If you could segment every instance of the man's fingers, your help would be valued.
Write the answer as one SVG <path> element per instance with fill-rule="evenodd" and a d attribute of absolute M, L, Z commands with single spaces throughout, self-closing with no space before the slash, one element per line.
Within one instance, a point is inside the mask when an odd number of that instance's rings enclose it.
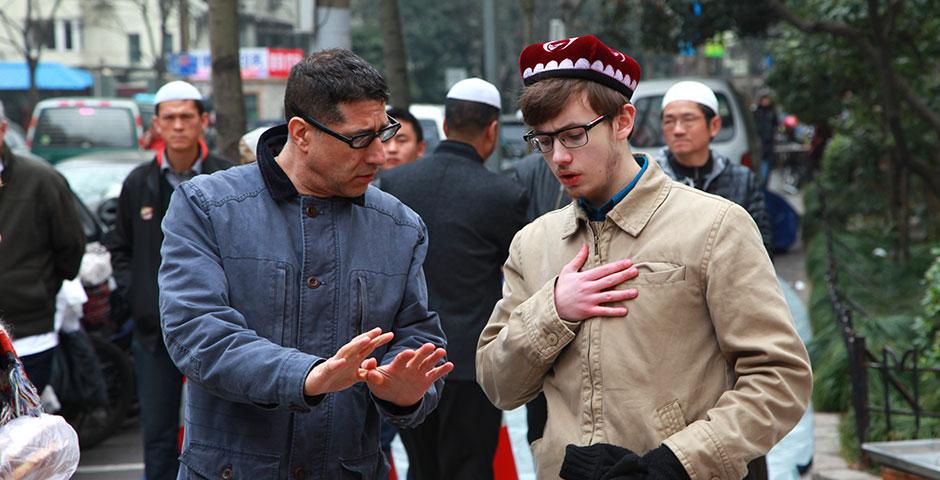
<path fill-rule="evenodd" d="M 628 309 L 624 307 L 609 307 L 597 306 L 588 310 L 588 315 L 591 317 L 625 317 L 628 313 Z"/>
<path fill-rule="evenodd" d="M 381 328 L 376 328 L 355 337 L 337 351 L 335 357 L 348 357 L 356 355 L 363 348 L 364 348 L 371 343 L 373 339 L 379 337 L 381 333 Z"/>
<path fill-rule="evenodd" d="M 433 354 L 436 350 L 436 346 L 430 343 L 426 343 L 422 345 L 422 346 L 415 350 L 415 356 L 408 362 L 407 367 L 410 368 L 417 368 L 425 361 L 428 356 Z"/>
<path fill-rule="evenodd" d="M 442 348 L 437 348 L 432 346 L 427 355 L 420 359 L 417 357 L 410 362 L 409 366 L 414 365 L 420 371 L 426 371 L 432 368 L 442 359 L 446 356 L 446 351 Z"/>
<path fill-rule="evenodd" d="M 586 261 L 588 257 L 589 251 L 587 244 L 582 244 L 581 248 L 576 256 L 567 264 L 563 268 L 561 273 L 569 273 L 578 272 L 582 268 Z"/>
<path fill-rule="evenodd" d="M 375 369 L 377 366 L 377 360 L 374 358 L 365 358 L 360 365 L 359 369 L 370 370 Z"/>
<path fill-rule="evenodd" d="M 426 380 L 430 383 L 432 383 L 443 377 L 445 375 L 451 372 L 454 368 L 454 364 L 451 362 L 446 362 L 440 366 L 433 369 L 428 372 L 425 376 Z"/>
<path fill-rule="evenodd" d="M 591 301 L 597 305 L 613 303 L 632 299 L 637 297 L 638 293 L 637 289 L 631 288 L 624 290 L 608 290 L 597 293 L 590 297 Z"/>
<path fill-rule="evenodd" d="M 599 291 L 606 290 L 626 282 L 635 278 L 637 278 L 639 272 L 636 268 L 630 267 L 628 269 L 616 272 L 593 281 L 590 287 L 595 288 Z"/>
<path fill-rule="evenodd" d="M 395 359 L 391 363 L 388 368 L 394 369 L 398 369 L 405 368 L 410 360 L 415 357 L 416 353 L 415 350 L 408 349 L 403 351 L 396 355 Z"/>
<path fill-rule="evenodd" d="M 583 272 L 585 276 L 588 280 L 597 280 L 610 275 L 630 269 L 634 265 L 631 259 L 625 259 L 599 266 Z"/>

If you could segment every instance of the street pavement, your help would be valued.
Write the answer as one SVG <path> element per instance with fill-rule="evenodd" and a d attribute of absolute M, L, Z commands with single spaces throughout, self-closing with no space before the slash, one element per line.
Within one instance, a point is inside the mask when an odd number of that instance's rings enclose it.
<path fill-rule="evenodd" d="M 117 434 L 94 448 L 83 451 L 79 469 L 72 478 L 78 480 L 139 480 L 143 478 L 143 452 L 138 423 L 132 422 Z M 849 468 L 839 454 L 838 426 L 839 414 L 828 414 L 816 413 L 815 418 L 815 449 L 813 466 L 803 479 L 824 480 L 872 480 L 876 477 Z M 504 421 L 508 429 L 519 480 L 534 480 L 535 476 L 531 454 L 525 439 L 526 424 L 524 407 L 506 413 Z M 774 262 L 778 273 L 798 294 L 804 303 L 808 300 L 809 290 L 805 269 L 805 253 L 800 240 L 787 252 L 776 256 Z M 799 194 L 788 193 L 777 176 L 772 176 L 769 185 L 770 189 L 782 194 L 802 216 L 803 202 Z M 397 436 L 393 446 L 393 456 L 395 460 L 399 479 L 406 479 L 407 459 L 402 445 Z"/>

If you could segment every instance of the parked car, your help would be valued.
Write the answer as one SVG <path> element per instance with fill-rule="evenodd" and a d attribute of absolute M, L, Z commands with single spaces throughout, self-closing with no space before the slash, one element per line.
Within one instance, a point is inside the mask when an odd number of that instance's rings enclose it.
<path fill-rule="evenodd" d="M 444 106 L 436 104 L 412 104 L 409 108 L 410 113 L 416 117 L 421 125 L 425 141 L 427 142 L 426 151 L 428 154 L 432 152 L 440 142 L 446 138 L 443 127 L 444 123 Z"/>
<path fill-rule="evenodd" d="M 735 162 L 751 167 L 753 171 L 758 171 L 761 157 L 760 144 L 751 114 L 743 97 L 727 80 L 714 78 L 684 77 L 641 81 L 631 100 L 637 110 L 634 130 L 630 142 L 635 151 L 651 153 L 665 146 L 661 125 L 661 105 L 663 94 L 676 82 L 686 80 L 698 81 L 708 86 L 715 92 L 719 105 L 719 115 L 722 120 L 722 127 L 712 142 L 712 148 Z"/>
<path fill-rule="evenodd" d="M 142 122 L 139 108 L 134 101 L 125 99 L 78 98 L 51 98 L 38 103 L 33 112 L 27 134 L 27 143 L 32 153 L 44 158 L 53 165 L 66 158 L 96 151 L 139 149 L 142 136 Z"/>
<path fill-rule="evenodd" d="M 8 122 L 8 128 L 3 140 L 10 148 L 14 153 L 25 153 L 29 151 L 26 141 L 24 130 L 17 124 L 13 122 Z"/>
<path fill-rule="evenodd" d="M 522 138 L 529 129 L 522 118 L 521 113 L 513 115 L 503 115 L 500 120 L 500 159 L 499 172 L 509 172 L 513 170 L 517 161 L 532 153 L 532 147 Z"/>
<path fill-rule="evenodd" d="M 76 156 L 60 162 L 54 166 L 68 181 L 72 189 L 84 204 L 97 216 L 107 229 L 113 227 L 116 216 L 116 200 L 120 193 L 124 179 L 136 166 L 153 159 L 153 151 L 126 149 L 113 151 L 99 151 Z"/>

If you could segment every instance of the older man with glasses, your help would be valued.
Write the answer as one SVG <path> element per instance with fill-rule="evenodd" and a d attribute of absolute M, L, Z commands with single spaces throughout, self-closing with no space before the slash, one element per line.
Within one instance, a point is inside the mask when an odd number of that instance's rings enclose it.
<path fill-rule="evenodd" d="M 285 94 L 285 124 L 268 130 L 260 137 L 257 162 L 182 184 L 173 197 L 164 226 L 163 262 L 160 275 L 163 334 L 171 357 L 189 379 L 185 436 L 179 478 L 379 478 L 389 470 L 379 449 L 379 427 L 382 416 L 398 427 L 416 427 L 436 406 L 444 377 L 454 365 L 443 361 L 445 340 L 437 314 L 429 311 L 422 264 L 428 247 L 427 229 L 416 213 L 369 184 L 386 159 L 381 143 L 393 137 L 400 125 L 384 112 L 389 93 L 384 79 L 371 65 L 349 51 L 337 49 L 314 53 L 292 69 Z"/>

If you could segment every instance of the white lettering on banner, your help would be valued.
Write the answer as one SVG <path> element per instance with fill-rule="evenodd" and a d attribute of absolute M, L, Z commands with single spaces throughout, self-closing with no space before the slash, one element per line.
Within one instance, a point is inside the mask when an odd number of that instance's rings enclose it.
<path fill-rule="evenodd" d="M 287 78 L 292 67 L 303 60 L 303 49 L 295 49 L 248 48 L 243 48 L 238 52 L 242 78 L 249 79 Z M 200 80 L 208 80 L 211 76 L 211 53 L 207 50 L 195 50 L 188 53 L 197 66 L 194 74 L 188 76 L 189 79 Z"/>

